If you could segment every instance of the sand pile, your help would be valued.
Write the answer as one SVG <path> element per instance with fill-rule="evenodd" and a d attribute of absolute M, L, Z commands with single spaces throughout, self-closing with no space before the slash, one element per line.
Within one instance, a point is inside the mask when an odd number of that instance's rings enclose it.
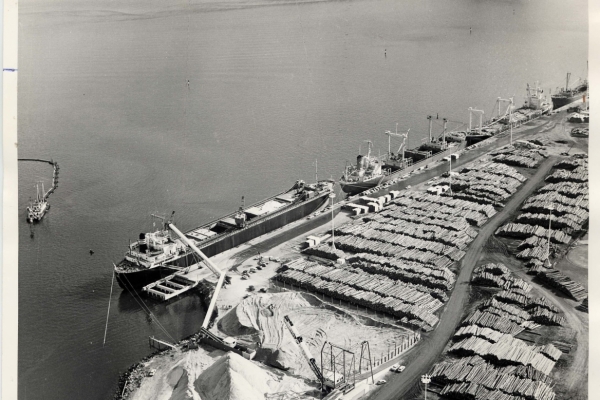
<path fill-rule="evenodd" d="M 178 352 L 174 353 L 174 358 L 167 354 L 159 355 L 147 364 L 146 371 L 154 370 L 155 374 L 142 379 L 141 386 L 129 396 L 129 400 L 262 400 L 268 395 L 274 393 L 299 393 L 309 391 L 314 389 L 301 380 L 281 373 L 270 372 L 255 362 L 247 360 L 233 352 L 226 353 L 216 350 L 208 352 L 202 348 L 184 353 Z"/>
<path fill-rule="evenodd" d="M 194 385 L 202 400 L 263 400 L 266 393 L 271 392 L 268 383 L 271 379 L 268 373 L 250 361 L 233 352 L 229 352 L 226 356 L 222 357 L 199 376 Z"/>

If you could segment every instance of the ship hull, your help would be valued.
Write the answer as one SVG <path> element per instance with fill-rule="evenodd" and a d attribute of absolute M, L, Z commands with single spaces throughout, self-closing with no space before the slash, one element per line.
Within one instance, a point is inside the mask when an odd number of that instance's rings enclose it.
<path fill-rule="evenodd" d="M 351 196 L 357 194 L 374 187 L 384 183 L 391 179 L 389 175 L 388 176 L 384 176 L 378 179 L 374 179 L 366 181 L 354 182 L 350 182 L 340 181 L 340 185 L 342 190 L 343 191 Z"/>
<path fill-rule="evenodd" d="M 328 199 L 329 192 L 324 192 L 312 198 L 300 203 L 291 205 L 282 211 L 274 213 L 256 221 L 250 222 L 245 228 L 223 234 L 197 246 L 208 258 L 243 244 L 251 240 L 276 230 L 309 215 L 325 205 Z M 195 263 L 198 256 L 190 252 L 163 266 L 129 272 L 117 272 L 117 279 L 121 287 L 125 288 L 125 284 L 137 288 L 153 282 L 173 273 L 174 269 L 168 268 L 169 264 L 178 267 L 186 267 Z"/>
<path fill-rule="evenodd" d="M 583 97 L 584 93 L 578 93 L 578 94 L 571 96 L 562 96 L 558 97 L 552 96 L 552 101 L 554 110 L 555 109 L 557 109 L 581 99 Z"/>

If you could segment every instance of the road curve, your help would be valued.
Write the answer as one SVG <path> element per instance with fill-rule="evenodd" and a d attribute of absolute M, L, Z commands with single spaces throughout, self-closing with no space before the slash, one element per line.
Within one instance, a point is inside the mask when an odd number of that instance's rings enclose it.
<path fill-rule="evenodd" d="M 518 209 L 522 202 L 536 190 L 556 160 L 556 157 L 549 157 L 539 167 L 536 173 L 509 199 L 504 208 L 491 218 L 482 228 L 479 234 L 469 247 L 461 262 L 460 271 L 453 291 L 450 296 L 436 329 L 415 348 L 416 355 L 403 373 L 393 375 L 389 378 L 388 383 L 378 389 L 368 398 L 372 400 L 389 400 L 404 399 L 413 386 L 420 380 L 420 376 L 430 371 L 434 363 L 445 347 L 461 320 L 464 307 L 469 295 L 469 284 L 472 272 L 481 254 L 483 246 L 489 238 L 496 230 L 514 211 Z"/>

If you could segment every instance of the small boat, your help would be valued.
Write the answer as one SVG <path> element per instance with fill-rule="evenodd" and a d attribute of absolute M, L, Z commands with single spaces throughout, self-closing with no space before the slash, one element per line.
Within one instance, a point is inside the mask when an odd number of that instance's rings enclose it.
<path fill-rule="evenodd" d="M 43 182 L 38 182 L 36 185 L 36 199 L 30 203 L 27 209 L 28 214 L 27 217 L 28 222 L 31 223 L 41 220 L 50 207 L 47 201 L 44 189 Z M 41 192 L 40 189 L 40 183 L 41 185 Z"/>

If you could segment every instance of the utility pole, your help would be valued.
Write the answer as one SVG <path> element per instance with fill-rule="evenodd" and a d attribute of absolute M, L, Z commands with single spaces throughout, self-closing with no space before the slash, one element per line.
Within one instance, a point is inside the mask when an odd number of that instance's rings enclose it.
<path fill-rule="evenodd" d="M 551 224 L 553 207 L 549 207 L 549 225 L 548 232 L 547 251 L 547 257 L 545 265 L 547 269 L 551 267 L 550 256 L 550 250 L 551 230 Z"/>
<path fill-rule="evenodd" d="M 429 142 L 432 142 L 432 116 L 430 115 L 428 115 L 427 118 L 429 121 Z"/>
<path fill-rule="evenodd" d="M 333 206 L 334 204 L 334 200 L 335 196 L 336 196 L 334 192 L 332 192 L 329 195 L 330 200 L 331 198 L 331 225 L 332 243 L 332 247 L 335 251 L 334 231 L 334 210 Z"/>
<path fill-rule="evenodd" d="M 449 164 L 449 180 L 450 184 L 449 191 L 451 196 L 452 194 L 452 186 L 451 188 L 452 182 L 452 171 L 451 167 L 452 161 L 452 155 L 450 155 Z"/>
<path fill-rule="evenodd" d="M 446 146 L 446 143 L 445 136 L 447 128 L 447 118 L 443 118 L 443 148 L 447 147 Z"/>

